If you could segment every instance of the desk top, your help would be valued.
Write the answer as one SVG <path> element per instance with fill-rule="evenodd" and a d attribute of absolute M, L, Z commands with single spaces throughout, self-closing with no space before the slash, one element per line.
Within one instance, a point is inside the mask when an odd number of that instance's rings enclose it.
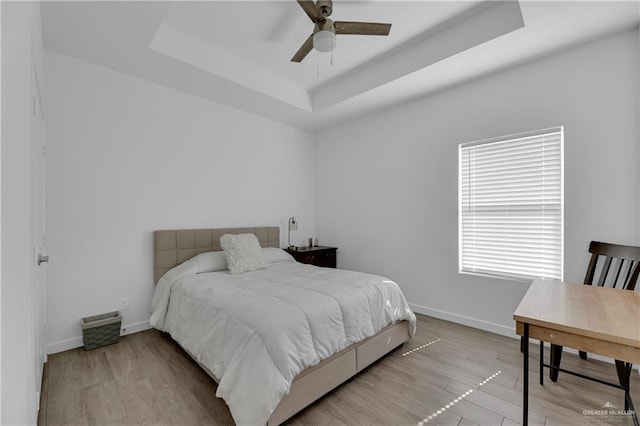
<path fill-rule="evenodd" d="M 595 338 L 602 341 L 618 343 L 640 348 L 640 292 L 607 288 L 588 285 L 566 283 L 555 280 L 539 280 L 533 282 L 513 315 L 516 321 Z"/>

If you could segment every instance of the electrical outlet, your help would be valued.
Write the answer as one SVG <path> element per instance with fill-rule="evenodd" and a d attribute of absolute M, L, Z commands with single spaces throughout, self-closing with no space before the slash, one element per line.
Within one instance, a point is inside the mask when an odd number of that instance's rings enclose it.
<path fill-rule="evenodd" d="M 128 298 L 122 298 L 121 301 L 120 309 L 123 310 L 128 310 L 129 306 L 129 302 Z"/>

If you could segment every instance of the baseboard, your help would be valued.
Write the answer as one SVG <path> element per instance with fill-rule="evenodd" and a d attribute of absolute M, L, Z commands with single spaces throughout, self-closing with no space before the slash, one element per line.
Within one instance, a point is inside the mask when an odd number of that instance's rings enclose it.
<path fill-rule="evenodd" d="M 150 325 L 148 320 L 136 323 L 125 325 L 122 328 L 122 335 L 127 335 L 147 330 L 152 328 Z"/>
<path fill-rule="evenodd" d="M 83 340 L 82 336 L 72 338 L 51 343 L 47 345 L 47 354 L 53 354 L 77 348 L 83 346 Z M 141 322 L 123 325 L 121 333 L 122 336 L 131 334 L 150 329 L 151 327 L 148 320 Z"/>
<path fill-rule="evenodd" d="M 520 336 L 515 333 L 515 322 L 514 327 L 510 327 L 458 314 L 440 310 L 410 303 L 411 308 L 417 313 L 448 321 L 468 326 L 485 331 L 520 340 Z M 614 360 L 610 358 L 591 353 L 587 356 L 593 359 L 602 361 L 613 364 Z M 578 354 L 578 350 L 566 347 L 562 349 L 568 353 Z M 640 374 L 640 365 L 634 367 Z M 551 345 L 545 342 L 545 348 Z"/>
<path fill-rule="evenodd" d="M 50 343 L 47 346 L 47 354 L 49 355 L 73 349 L 79 347 L 83 346 L 83 340 L 81 336 L 80 337 L 76 337 L 68 339 Z"/>
<path fill-rule="evenodd" d="M 515 332 L 515 322 L 513 327 L 509 327 L 504 325 L 490 322 L 458 314 L 440 310 L 410 303 L 411 308 L 417 313 L 452 322 L 468 326 L 508 337 L 515 338 L 519 338 Z"/>

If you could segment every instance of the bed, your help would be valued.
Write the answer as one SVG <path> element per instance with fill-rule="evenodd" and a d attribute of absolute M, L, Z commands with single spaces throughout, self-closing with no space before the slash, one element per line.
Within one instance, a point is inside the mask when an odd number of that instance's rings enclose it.
<path fill-rule="evenodd" d="M 279 227 L 168 230 L 154 231 L 154 279 L 157 285 L 152 302 L 151 325 L 169 334 L 218 384 L 217 395 L 225 400 L 237 424 L 280 424 L 409 339 L 415 332 L 415 316 L 395 283 L 383 277 L 351 271 L 317 267 L 297 263 L 280 247 Z M 224 234 L 255 234 L 268 267 L 238 275 L 228 273 L 219 241 Z"/>

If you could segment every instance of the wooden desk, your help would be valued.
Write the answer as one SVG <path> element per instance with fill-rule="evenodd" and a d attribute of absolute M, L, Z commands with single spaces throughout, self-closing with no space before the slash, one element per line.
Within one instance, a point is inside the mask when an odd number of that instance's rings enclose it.
<path fill-rule="evenodd" d="M 580 284 L 571 284 L 553 280 L 534 280 L 512 317 L 516 322 L 516 332 L 525 338 L 523 374 L 523 426 L 528 424 L 528 369 L 529 347 L 528 341 L 530 337 L 541 341 L 541 356 L 543 348 L 542 342 L 547 342 L 605 356 L 635 364 L 640 363 L 640 292 L 606 288 Z M 628 387 L 625 391 L 625 401 L 630 401 Z M 637 418 L 633 421 L 637 424 Z"/>

